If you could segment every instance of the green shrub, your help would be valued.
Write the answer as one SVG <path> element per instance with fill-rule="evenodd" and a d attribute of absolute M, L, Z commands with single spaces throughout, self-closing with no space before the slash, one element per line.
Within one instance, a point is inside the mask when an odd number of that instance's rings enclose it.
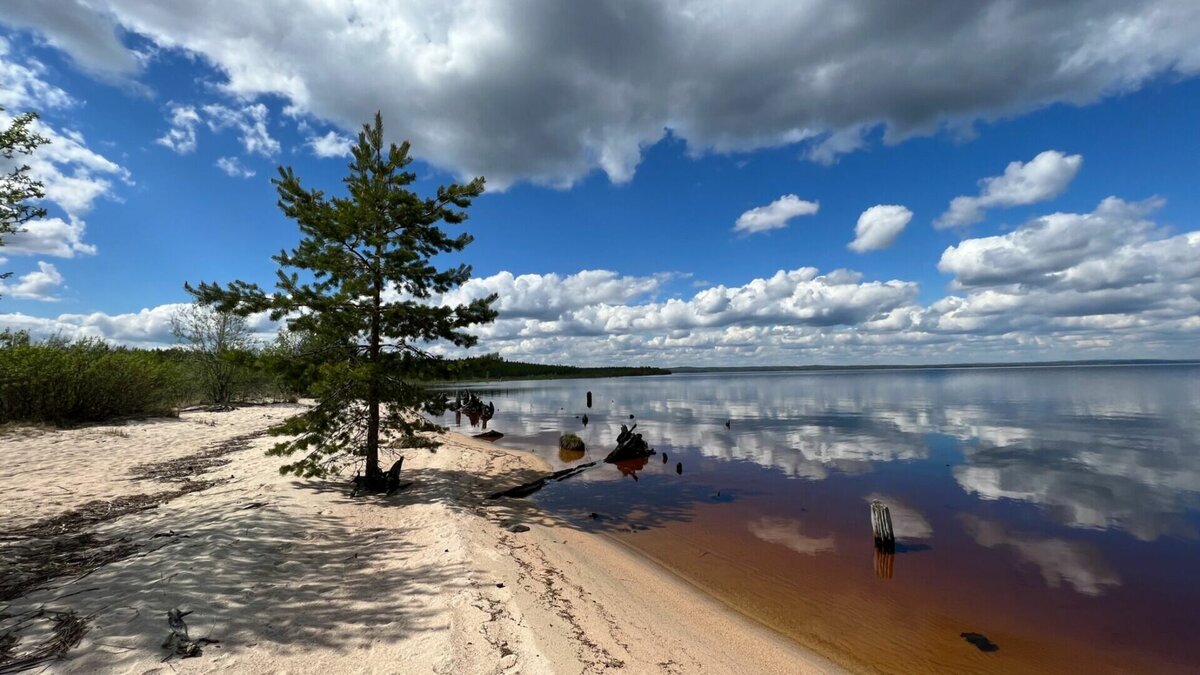
<path fill-rule="evenodd" d="M 113 347 L 97 339 L 85 339 L 70 343 L 59 338 L 33 344 L 26 336 L 6 334 L 0 352 L 0 422 L 29 422 L 62 425 L 85 422 L 94 422 L 123 416 L 171 413 L 183 394 L 179 385 L 184 379 L 178 366 L 152 352 Z"/>
<path fill-rule="evenodd" d="M 585 447 L 584 441 L 578 436 L 572 433 L 561 435 L 559 442 L 559 446 L 561 450 L 576 451 L 583 451 Z"/>

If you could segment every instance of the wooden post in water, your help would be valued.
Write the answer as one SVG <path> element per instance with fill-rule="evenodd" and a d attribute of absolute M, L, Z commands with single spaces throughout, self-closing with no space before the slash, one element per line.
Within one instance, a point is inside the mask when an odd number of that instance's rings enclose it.
<path fill-rule="evenodd" d="M 894 551 L 895 539 L 889 508 L 878 500 L 873 500 L 870 505 L 871 522 L 875 547 L 888 552 Z"/>
<path fill-rule="evenodd" d="M 592 394 L 589 390 L 586 395 L 586 404 L 589 409 L 592 407 Z"/>

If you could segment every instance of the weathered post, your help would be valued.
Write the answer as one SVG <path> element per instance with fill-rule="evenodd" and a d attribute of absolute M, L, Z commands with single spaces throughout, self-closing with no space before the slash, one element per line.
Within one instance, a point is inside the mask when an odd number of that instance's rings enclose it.
<path fill-rule="evenodd" d="M 586 405 L 589 410 L 592 406 L 592 392 L 588 391 L 586 394 Z"/>
<path fill-rule="evenodd" d="M 894 552 L 895 538 L 889 508 L 878 500 L 873 500 L 870 505 L 871 522 L 875 547 L 886 552 Z"/>

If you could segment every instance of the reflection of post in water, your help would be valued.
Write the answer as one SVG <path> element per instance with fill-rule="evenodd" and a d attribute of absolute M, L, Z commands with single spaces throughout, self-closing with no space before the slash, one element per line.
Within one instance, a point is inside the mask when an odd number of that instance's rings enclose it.
<path fill-rule="evenodd" d="M 885 551 L 878 547 L 874 547 L 874 564 L 875 574 L 882 579 L 892 579 L 894 570 L 894 564 L 895 554 L 891 551 Z"/>

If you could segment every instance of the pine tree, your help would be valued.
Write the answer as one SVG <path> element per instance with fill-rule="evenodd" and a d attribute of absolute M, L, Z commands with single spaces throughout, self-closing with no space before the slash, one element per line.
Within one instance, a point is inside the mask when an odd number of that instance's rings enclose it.
<path fill-rule="evenodd" d="M 13 118 L 7 129 L 0 130 L 0 166 L 9 167 L 6 173 L 0 175 L 0 245 L 3 245 L 3 236 L 21 231 L 20 226 L 26 222 L 46 215 L 46 209 L 34 205 L 31 201 L 44 197 L 44 189 L 41 182 L 31 177 L 29 165 L 15 163 L 18 155 L 30 155 L 40 146 L 50 141 L 31 129 L 38 116 L 33 112 L 28 112 Z M 9 277 L 12 272 L 0 273 L 0 279 Z M 5 111 L 0 105 L 0 114 Z"/>
<path fill-rule="evenodd" d="M 495 320 L 494 295 L 456 306 L 434 305 L 430 299 L 466 283 L 472 271 L 466 264 L 439 270 L 430 258 L 440 254 L 460 251 L 474 239 L 466 233 L 450 237 L 438 224 L 461 224 L 467 217 L 464 210 L 484 189 L 484 179 L 438 188 L 435 198 L 422 198 L 407 188 L 417 177 L 405 169 L 411 162 L 408 143 L 385 145 L 380 114 L 364 127 L 352 152 L 345 197 L 327 197 L 322 191 L 305 189 L 290 167 L 281 169 L 275 184 L 283 214 L 296 221 L 304 237 L 291 252 L 282 251 L 272 259 L 279 265 L 275 292 L 269 294 L 256 285 L 237 280 L 223 287 L 212 282 L 186 287 L 199 302 L 244 315 L 268 310 L 273 320 L 285 319 L 290 330 L 309 337 L 304 342 L 314 348 L 298 355 L 319 373 L 313 391 L 319 402 L 306 412 L 274 428 L 271 433 L 295 437 L 274 446 L 271 454 L 303 456 L 280 470 L 306 476 L 324 476 L 336 462 L 348 456 L 364 456 L 366 485 L 377 487 L 385 480 L 378 461 L 382 442 L 407 447 L 437 447 L 425 433 L 443 429 L 417 413 L 441 414 L 445 408 L 444 398 L 419 386 L 439 369 L 441 361 L 426 350 L 429 343 L 441 340 L 465 348 L 477 341 L 465 328 Z"/>

